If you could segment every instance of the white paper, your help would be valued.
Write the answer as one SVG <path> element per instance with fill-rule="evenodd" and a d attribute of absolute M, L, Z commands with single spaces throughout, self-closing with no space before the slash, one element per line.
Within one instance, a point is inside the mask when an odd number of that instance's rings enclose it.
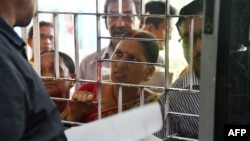
<path fill-rule="evenodd" d="M 144 105 L 144 106 L 126 111 L 120 114 L 115 115 L 82 125 L 81 126 L 73 127 L 65 131 L 68 141 L 138 141 L 145 138 L 149 137 L 153 133 L 161 129 L 162 125 L 162 116 L 159 104 L 156 101 L 155 103 Z"/>

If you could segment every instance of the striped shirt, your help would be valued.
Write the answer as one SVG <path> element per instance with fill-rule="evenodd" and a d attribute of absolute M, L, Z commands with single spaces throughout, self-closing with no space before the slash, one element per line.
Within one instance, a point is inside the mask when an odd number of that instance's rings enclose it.
<path fill-rule="evenodd" d="M 198 115 L 199 113 L 199 104 L 200 98 L 199 83 L 199 79 L 195 74 L 194 72 L 191 73 L 190 74 L 188 70 L 183 76 L 178 79 L 172 84 L 171 84 L 170 88 L 171 90 L 167 90 L 166 92 L 161 95 L 158 101 L 160 103 L 163 116 L 165 115 L 165 111 L 169 111 L 171 113 L 167 113 L 167 117 L 164 121 L 165 124 L 164 124 L 162 129 L 155 133 L 154 135 L 162 139 L 166 139 L 166 133 L 168 129 L 168 137 L 172 136 L 172 135 L 180 137 L 196 139 L 198 139 L 198 124 L 199 122 L 198 117 L 194 116 L 190 116 L 175 114 L 172 112 L 176 112 L 184 114 L 191 114 Z M 182 90 L 176 90 L 171 89 L 171 88 L 178 88 Z M 165 109 L 165 106 L 170 107 Z M 166 102 L 170 104 L 166 105 Z"/>

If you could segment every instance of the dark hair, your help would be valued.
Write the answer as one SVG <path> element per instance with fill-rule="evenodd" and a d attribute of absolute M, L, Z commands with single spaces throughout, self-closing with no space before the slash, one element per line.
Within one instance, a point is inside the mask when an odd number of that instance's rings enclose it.
<path fill-rule="evenodd" d="M 193 1 L 181 8 L 180 13 L 179 11 L 179 15 L 195 15 L 201 12 L 203 12 L 203 0 L 193 0 Z M 184 17 L 180 17 L 177 22 L 176 24 L 177 28 L 178 30 L 179 28 L 179 27 L 182 22 L 185 18 Z"/>
<path fill-rule="evenodd" d="M 71 57 L 68 55 L 64 53 L 59 51 L 59 58 L 60 56 L 63 60 L 65 64 L 69 70 L 70 73 L 73 74 L 75 73 L 75 65 Z M 51 51 L 45 51 L 41 53 L 41 55 L 45 54 L 50 53 L 54 54 L 56 52 L 53 50 L 49 50 Z"/>
<path fill-rule="evenodd" d="M 53 28 L 54 28 L 54 25 L 52 23 L 44 21 L 40 21 L 39 24 L 39 28 L 46 26 Z M 33 26 L 31 26 L 28 32 L 28 38 L 32 39 L 33 37 Z"/>
<path fill-rule="evenodd" d="M 114 3 L 119 1 L 117 0 L 106 0 L 104 6 L 104 13 L 107 14 L 108 12 L 108 7 L 110 3 Z M 137 15 L 138 14 L 140 10 L 140 2 L 137 0 L 131 0 L 134 2 L 136 10 Z M 103 17 L 105 20 L 106 28 L 107 26 L 107 17 L 105 14 Z"/>
<path fill-rule="evenodd" d="M 145 9 L 145 13 L 154 14 L 166 15 L 165 14 L 166 9 L 165 11 L 166 6 L 166 3 L 162 1 L 151 1 L 147 3 L 146 2 Z M 166 18 L 158 17 L 147 17 L 145 20 L 145 24 L 153 24 L 157 29 L 158 27 L 165 19 Z M 175 15 L 176 13 L 176 9 L 172 6 L 170 4 L 170 15 Z"/>
<path fill-rule="evenodd" d="M 135 40 L 141 43 L 143 45 L 144 49 L 145 53 L 144 51 L 147 61 L 152 63 L 156 63 L 158 58 L 159 53 L 159 49 L 158 44 L 156 40 L 143 40 L 137 39 L 139 40 Z M 145 39 L 156 39 L 154 35 L 151 33 L 147 31 L 139 30 L 131 30 L 127 32 L 122 35 L 122 37 L 138 38 Z"/>

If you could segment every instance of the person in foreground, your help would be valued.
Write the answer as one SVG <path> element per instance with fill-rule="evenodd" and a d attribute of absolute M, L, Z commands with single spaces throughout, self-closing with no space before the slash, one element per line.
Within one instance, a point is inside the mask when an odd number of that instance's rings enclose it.
<path fill-rule="evenodd" d="M 61 98 L 69 99 L 70 97 L 70 89 L 74 86 L 75 82 L 76 81 L 58 80 L 43 79 L 43 82 L 50 96 L 50 97 Z M 59 77 L 62 78 L 74 79 L 75 77 L 75 66 L 73 61 L 70 56 L 62 52 L 59 52 Z M 53 51 L 46 51 L 42 53 L 41 54 L 41 76 L 50 77 L 55 77 L 55 64 L 54 60 L 55 52 Z M 66 108 L 67 102 L 65 101 L 56 101 L 57 100 L 54 101 L 57 106 L 59 113 L 60 113 Z"/>
<path fill-rule="evenodd" d="M 168 91 L 162 94 L 158 100 L 162 108 L 163 115 L 165 115 L 165 105 L 167 100 L 169 104 L 169 112 L 176 112 L 183 113 L 199 115 L 199 108 L 200 94 L 199 87 L 200 67 L 201 47 L 202 39 L 201 41 L 202 23 L 202 18 L 195 18 L 194 20 L 193 55 L 192 60 L 193 58 L 192 74 L 188 71 L 181 77 L 176 80 L 169 88 L 177 88 L 188 89 L 181 91 Z M 169 135 L 171 135 L 188 138 L 198 139 L 198 126 L 199 121 L 198 117 L 182 116 L 168 113 L 167 117 L 167 121 L 164 121 L 165 123 L 162 129 L 156 133 L 154 135 L 162 139 L 166 139 L 167 137 L 166 132 L 166 128 L 169 132 Z M 182 40 L 182 43 L 186 59 L 189 60 L 189 36 L 190 18 L 184 18 L 180 17 L 176 25 Z M 203 0 L 195 0 L 184 6 L 180 11 L 180 15 L 198 15 L 202 16 L 203 12 Z"/>
<path fill-rule="evenodd" d="M 39 140 L 48 141 L 67 141 L 63 128 L 63 125 L 60 120 L 59 114 L 54 103 L 51 100 L 41 80 L 29 63 L 25 51 L 25 43 L 12 28 L 18 26 L 22 27 L 27 26 L 35 13 L 36 9 L 37 0 L 0 0 L 0 67 L 1 65 L 0 74 L 0 92 L 1 96 L 0 101 L 1 104 L 0 109 L 0 139 L 4 141 L 41 141 Z"/>
<path fill-rule="evenodd" d="M 146 64 L 138 64 L 123 62 L 113 62 L 116 61 L 131 61 L 135 62 L 156 63 L 157 61 L 159 50 L 157 42 L 153 40 L 149 41 L 135 40 L 130 40 L 121 40 L 117 45 L 111 57 L 110 68 L 111 66 L 110 78 L 111 78 L 108 82 L 124 83 L 133 84 L 143 84 L 144 81 L 148 81 L 153 74 L 155 70 L 155 66 Z M 72 98 L 74 102 L 70 103 L 66 110 L 65 115 L 63 118 L 65 120 L 81 122 L 87 122 L 92 121 L 97 119 L 97 105 L 93 103 L 97 100 L 97 84 L 91 85 L 89 83 L 85 83 L 79 88 L 82 90 L 73 94 Z M 118 105 L 118 85 L 100 84 L 102 97 L 102 117 L 104 117 L 117 113 Z M 129 87 L 123 86 L 122 89 L 122 105 L 123 111 L 136 107 L 140 105 L 140 89 L 137 87 Z M 149 32 L 137 30 L 133 30 L 125 33 L 122 37 L 154 39 L 154 36 Z M 157 101 L 159 94 L 153 92 L 145 88 L 144 93 L 144 104 L 155 102 Z"/>

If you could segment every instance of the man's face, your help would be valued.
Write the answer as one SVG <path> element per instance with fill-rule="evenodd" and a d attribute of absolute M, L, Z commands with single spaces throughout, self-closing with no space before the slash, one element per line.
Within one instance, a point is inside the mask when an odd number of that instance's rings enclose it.
<path fill-rule="evenodd" d="M 146 24 L 144 28 L 142 29 L 147 30 L 153 34 L 156 38 L 156 39 L 160 39 L 165 40 L 166 32 L 166 22 L 164 19 L 159 25 L 157 28 L 155 25 L 151 24 Z M 168 38 L 169 37 L 168 39 L 170 40 L 172 35 L 173 27 L 174 26 L 173 21 L 171 18 L 169 21 L 168 32 L 169 30 L 168 34 L 169 32 L 168 36 L 169 34 Z M 165 41 L 158 41 L 159 49 L 162 50 L 164 49 L 165 45 Z"/>
<path fill-rule="evenodd" d="M 50 26 L 43 26 L 41 27 L 40 28 L 40 51 L 41 53 L 45 51 L 49 51 L 54 49 L 54 28 Z M 30 47 L 34 48 L 34 39 L 28 39 L 28 43 L 30 46 Z"/>
<path fill-rule="evenodd" d="M 136 29 L 139 28 L 139 21 L 137 17 L 133 16 L 123 16 L 109 15 L 111 16 L 107 16 L 107 27 L 110 33 L 110 36 L 113 37 L 119 37 L 126 32 L 132 29 Z M 136 7 L 133 1 L 131 0 L 122 0 L 122 13 L 125 14 L 136 14 Z M 119 13 L 119 7 L 117 2 L 113 2 L 108 5 L 107 13 Z M 117 43 L 118 41 L 117 39 L 113 39 L 111 40 L 114 47 Z"/>
<path fill-rule="evenodd" d="M 198 18 L 194 20 L 194 25 L 193 30 L 194 28 L 193 43 L 193 57 L 192 55 L 193 63 L 193 68 L 197 75 L 201 74 L 200 73 L 200 67 L 201 49 L 202 41 L 201 37 L 202 29 L 202 19 L 200 18 Z M 181 37 L 184 54 L 185 57 L 188 62 L 190 62 L 189 58 L 190 52 L 189 53 L 190 45 L 189 36 L 190 24 L 190 20 L 188 19 L 184 19 L 179 28 L 179 32 Z M 200 16 L 203 13 L 199 13 Z"/>
<path fill-rule="evenodd" d="M 164 40 L 165 38 L 165 26 L 166 28 L 165 23 L 165 21 L 164 21 L 160 23 L 158 27 L 156 27 L 152 24 L 151 23 L 151 27 L 153 27 L 148 30 L 153 34 L 154 34 L 157 39 L 162 39 Z M 165 43 L 164 41 L 159 41 L 158 40 L 158 44 L 160 48 L 158 49 L 162 50 L 164 49 Z"/>
<path fill-rule="evenodd" d="M 40 28 L 40 52 L 43 52 L 49 50 L 53 50 L 54 48 L 54 28 L 53 28 L 49 26 L 44 26 Z"/>

